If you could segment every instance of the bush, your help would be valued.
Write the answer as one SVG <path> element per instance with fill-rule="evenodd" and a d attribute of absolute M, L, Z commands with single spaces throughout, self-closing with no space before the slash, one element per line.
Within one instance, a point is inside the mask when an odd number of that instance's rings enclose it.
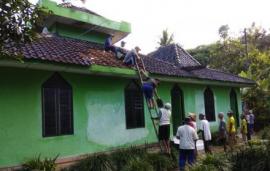
<path fill-rule="evenodd" d="M 228 160 L 224 154 L 215 154 L 209 155 L 208 153 L 205 158 L 201 159 L 198 163 L 194 165 L 189 167 L 189 171 L 221 171 L 225 171 L 230 170 L 230 165 Z"/>
<path fill-rule="evenodd" d="M 172 155 L 166 155 L 158 153 L 147 153 L 146 148 L 134 147 L 130 147 L 125 149 L 121 149 L 111 153 L 109 155 L 101 154 L 96 154 L 88 157 L 82 160 L 70 168 L 66 168 L 61 171 L 136 171 L 168 171 L 174 168 L 177 168 L 177 161 L 178 159 L 176 150 L 172 150 Z"/>
<path fill-rule="evenodd" d="M 114 170 L 111 160 L 110 160 L 108 155 L 104 154 L 95 154 L 90 156 L 89 156 L 79 162 L 69 169 L 65 169 L 67 170 L 72 171 L 110 171 Z"/>
<path fill-rule="evenodd" d="M 122 171 L 154 171 L 154 169 L 150 163 L 145 160 L 141 160 L 140 158 L 136 158 L 131 160 L 130 160 L 127 164 L 123 169 Z"/>
<path fill-rule="evenodd" d="M 45 158 L 42 160 L 40 159 L 40 155 L 36 158 L 34 158 L 24 163 L 22 166 L 23 169 L 21 170 L 28 171 L 36 170 L 47 171 L 53 171 L 56 169 L 56 165 L 55 162 L 58 157 L 58 155 L 54 158 Z"/>
<path fill-rule="evenodd" d="M 174 163 L 173 159 L 169 156 L 164 154 L 158 153 L 154 153 L 150 154 L 147 154 L 147 155 L 145 159 L 146 161 L 152 165 L 155 171 L 165 171 L 170 170 L 177 167 L 176 163 Z"/>
<path fill-rule="evenodd" d="M 230 156 L 230 160 L 232 164 L 232 171 L 269 171 L 270 169 L 270 146 L 269 144 L 265 144 L 259 145 L 255 144 L 257 145 L 253 145 L 243 148 L 242 148 L 238 151 Z"/>
<path fill-rule="evenodd" d="M 265 139 L 269 139 L 270 141 L 270 127 L 269 126 L 264 128 L 258 133 L 258 134 L 260 138 Z"/>
<path fill-rule="evenodd" d="M 145 148 L 133 147 L 128 147 L 130 148 L 122 149 L 121 149 L 110 154 L 112 155 L 110 155 L 111 161 L 112 161 L 114 166 L 117 171 L 123 169 L 123 168 L 128 162 L 130 160 L 137 158 L 144 158 L 144 157 L 146 154 L 146 150 Z"/>

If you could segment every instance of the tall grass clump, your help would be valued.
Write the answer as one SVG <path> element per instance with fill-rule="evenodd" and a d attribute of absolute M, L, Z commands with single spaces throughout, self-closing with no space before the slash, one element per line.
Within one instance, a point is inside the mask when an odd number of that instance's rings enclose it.
<path fill-rule="evenodd" d="M 232 171 L 269 171 L 270 169 L 270 144 L 268 143 L 264 144 L 256 145 L 251 145 L 247 147 L 243 148 L 236 152 L 231 154 L 230 159 L 230 161 L 232 165 Z"/>
<path fill-rule="evenodd" d="M 130 160 L 129 160 L 127 164 L 125 165 L 121 171 L 155 171 L 153 167 L 149 162 L 145 160 L 141 160 L 140 158 L 135 158 Z"/>
<path fill-rule="evenodd" d="M 56 167 L 56 163 L 55 162 L 58 157 L 58 154 L 57 156 L 53 158 L 49 158 L 45 157 L 44 159 L 41 159 L 40 154 L 38 157 L 31 159 L 26 162 L 22 165 L 22 170 L 25 171 L 34 171 L 32 170 L 39 171 L 55 171 Z"/>
<path fill-rule="evenodd" d="M 65 169 L 65 170 L 74 171 L 113 171 L 114 169 L 113 165 L 108 155 L 106 154 L 95 154 L 90 156 L 89 156 L 79 162 L 73 166 L 69 169 Z"/>
<path fill-rule="evenodd" d="M 132 146 L 131 147 L 123 149 L 118 150 L 112 153 L 111 153 L 110 157 L 115 169 L 118 171 L 122 170 L 125 165 L 131 160 L 140 158 L 144 158 L 147 152 L 145 148 L 141 148 Z"/>
<path fill-rule="evenodd" d="M 200 159 L 195 165 L 189 166 L 189 171 L 230 171 L 230 168 L 231 166 L 229 161 L 225 155 L 226 154 L 207 154 L 204 158 Z"/>

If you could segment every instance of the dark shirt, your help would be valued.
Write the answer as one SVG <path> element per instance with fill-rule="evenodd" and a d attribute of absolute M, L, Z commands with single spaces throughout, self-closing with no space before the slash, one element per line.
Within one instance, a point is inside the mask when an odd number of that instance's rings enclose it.
<path fill-rule="evenodd" d="M 105 40 L 104 47 L 105 49 L 112 46 L 112 37 L 110 36 Z"/>
<path fill-rule="evenodd" d="M 225 137 L 226 135 L 226 125 L 225 121 L 221 120 L 223 121 L 220 121 L 219 126 L 219 134 L 221 137 Z"/>

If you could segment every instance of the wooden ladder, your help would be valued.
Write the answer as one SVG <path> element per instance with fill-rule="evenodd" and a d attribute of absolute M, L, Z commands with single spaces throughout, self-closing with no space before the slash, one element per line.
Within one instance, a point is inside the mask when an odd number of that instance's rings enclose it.
<path fill-rule="evenodd" d="M 153 125 L 156 137 L 158 141 L 159 147 L 162 153 L 162 148 L 161 144 L 159 140 L 158 131 L 157 125 L 155 123 L 155 117 L 154 119 L 152 111 L 149 105 L 148 106 L 148 102 L 147 104 L 148 112 L 150 116 L 151 122 L 152 120 L 152 125 Z M 136 69 L 137 69 L 140 82 L 142 88 L 143 84 L 143 80 L 141 72 L 141 70 L 137 61 L 138 58 L 139 59 L 140 59 L 142 60 L 140 60 L 143 68 L 143 71 L 146 72 L 144 62 L 143 62 L 142 58 L 140 58 L 137 54 L 137 58 L 135 60 Z M 157 117 L 158 115 L 158 110 L 156 105 L 154 105 L 154 111 L 156 114 Z M 145 95 L 144 94 L 145 100 L 147 100 Z"/>

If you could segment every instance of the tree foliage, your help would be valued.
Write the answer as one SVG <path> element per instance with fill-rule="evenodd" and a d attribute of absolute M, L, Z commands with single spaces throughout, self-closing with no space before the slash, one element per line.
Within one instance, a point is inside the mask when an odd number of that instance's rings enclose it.
<path fill-rule="evenodd" d="M 250 27 L 246 29 L 246 33 L 247 41 L 246 43 L 245 38 L 243 33 L 235 37 L 230 37 L 228 33 L 229 29 L 228 25 L 221 26 L 219 29 L 219 33 L 221 40 L 209 45 L 202 45 L 188 51 L 200 62 L 212 68 L 218 69 L 248 78 L 253 79 L 257 83 L 255 87 L 242 89 L 243 100 L 247 102 L 249 108 L 254 110 L 259 120 L 266 120 L 270 121 L 270 52 L 270 34 L 264 29 L 255 25 L 254 22 Z M 247 42 L 247 54 L 246 51 L 246 44 Z"/>
<path fill-rule="evenodd" d="M 8 53 L 7 49 L 11 48 L 15 48 L 19 44 L 31 41 L 35 35 L 34 29 L 38 20 L 38 12 L 39 8 L 38 8 L 34 5 L 33 5 L 26 0 L 1 0 L 0 13 L 0 24 L 1 22 L 0 29 L 0 55 L 8 55 Z"/>
<path fill-rule="evenodd" d="M 223 38 L 225 40 L 228 36 L 229 26 L 227 25 L 223 25 L 219 28 L 218 32 L 221 38 Z"/>
<path fill-rule="evenodd" d="M 166 46 L 173 43 L 174 41 L 174 35 L 169 33 L 167 29 L 166 29 L 162 31 L 162 35 L 159 41 L 158 42 L 159 45 L 162 46 Z"/>

